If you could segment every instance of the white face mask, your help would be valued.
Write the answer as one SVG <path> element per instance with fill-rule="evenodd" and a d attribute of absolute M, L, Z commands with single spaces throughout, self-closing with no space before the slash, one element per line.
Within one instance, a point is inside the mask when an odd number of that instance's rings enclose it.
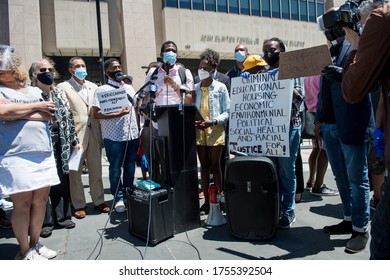
<path fill-rule="evenodd" d="M 208 78 L 209 76 L 210 78 L 210 73 L 207 71 L 202 69 L 198 69 L 198 75 L 200 80 L 203 80 Z"/>

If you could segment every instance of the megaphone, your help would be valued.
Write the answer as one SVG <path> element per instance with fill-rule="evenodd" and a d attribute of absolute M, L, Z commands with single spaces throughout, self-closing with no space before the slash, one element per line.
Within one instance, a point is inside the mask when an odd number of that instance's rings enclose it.
<path fill-rule="evenodd" d="M 206 225 L 211 226 L 220 226 L 226 224 L 226 220 L 222 214 L 219 202 L 217 198 L 218 191 L 218 187 L 215 183 L 211 184 L 210 185 L 208 190 L 209 196 L 210 209 L 209 214 L 205 222 Z"/>

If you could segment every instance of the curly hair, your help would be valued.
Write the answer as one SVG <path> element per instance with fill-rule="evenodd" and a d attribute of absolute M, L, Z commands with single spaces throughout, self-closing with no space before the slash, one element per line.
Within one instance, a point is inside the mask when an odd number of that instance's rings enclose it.
<path fill-rule="evenodd" d="M 211 49 L 208 48 L 200 54 L 200 60 L 207 60 L 210 65 L 212 65 L 213 68 L 215 68 L 219 65 L 220 61 L 220 58 L 219 53 Z"/>
<path fill-rule="evenodd" d="M 19 85 L 23 87 L 27 86 L 28 75 L 27 71 L 21 62 L 21 57 L 12 51 L 10 55 L 9 59 L 7 62 L 9 69 L 13 71 L 13 75 L 16 81 Z"/>

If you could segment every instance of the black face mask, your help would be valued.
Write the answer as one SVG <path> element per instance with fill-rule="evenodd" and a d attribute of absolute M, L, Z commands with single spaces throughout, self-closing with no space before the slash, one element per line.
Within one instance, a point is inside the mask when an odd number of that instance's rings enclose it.
<path fill-rule="evenodd" d="M 279 61 L 279 52 L 275 52 L 273 53 L 266 53 L 263 58 L 267 63 L 267 64 L 271 66 L 275 64 Z"/>
<path fill-rule="evenodd" d="M 123 72 L 120 70 L 112 72 L 107 72 L 107 75 L 111 78 L 115 80 L 117 82 L 121 82 L 123 78 Z"/>
<path fill-rule="evenodd" d="M 42 83 L 46 85 L 52 85 L 54 81 L 54 77 L 53 73 L 49 72 L 43 72 L 45 73 L 41 73 L 37 75 L 37 80 L 38 80 Z"/>

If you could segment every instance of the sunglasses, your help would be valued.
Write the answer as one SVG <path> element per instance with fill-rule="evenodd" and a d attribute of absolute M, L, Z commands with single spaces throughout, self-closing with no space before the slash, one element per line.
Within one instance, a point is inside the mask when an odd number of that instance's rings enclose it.
<path fill-rule="evenodd" d="M 53 73 L 55 72 L 54 68 L 40 68 L 39 71 L 41 73 L 45 73 L 43 72 L 49 71 Z"/>

